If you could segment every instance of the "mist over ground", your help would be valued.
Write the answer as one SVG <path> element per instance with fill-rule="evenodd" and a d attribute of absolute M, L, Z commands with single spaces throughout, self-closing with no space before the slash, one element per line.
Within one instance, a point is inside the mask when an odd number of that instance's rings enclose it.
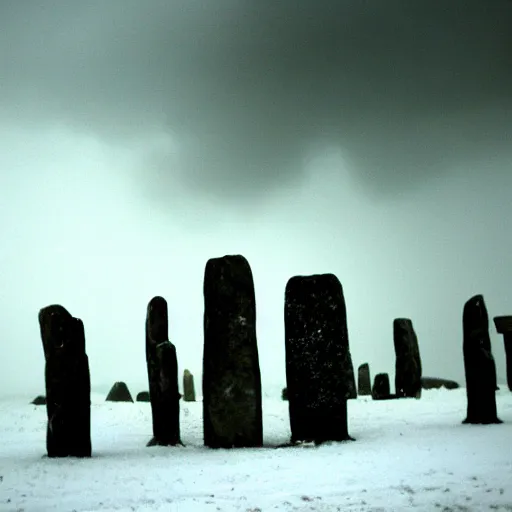
<path fill-rule="evenodd" d="M 351 350 L 355 366 L 368 360 L 372 373 L 395 370 L 391 320 L 399 316 L 412 318 L 418 335 L 425 374 L 463 379 L 462 348 L 462 306 L 471 295 L 483 293 L 491 316 L 512 313 L 510 232 L 512 175 L 512 3 L 505 1 L 476 2 L 337 1 L 302 2 L 292 9 L 286 1 L 238 2 L 224 0 L 205 5 L 198 1 L 122 1 L 75 3 L 49 0 L 43 4 L 31 1 L 0 3 L 0 227 L 3 245 L 0 254 L 0 394 L 42 393 L 44 360 L 37 321 L 39 308 L 59 302 L 84 321 L 93 388 L 108 388 L 116 380 L 126 380 L 133 392 L 147 387 L 144 353 L 144 321 L 147 302 L 157 293 L 169 300 L 170 338 L 177 348 L 180 371 L 187 367 L 200 378 L 202 351 L 202 280 L 206 259 L 232 253 L 245 254 L 253 269 L 256 289 L 259 351 L 264 388 L 284 385 L 284 286 L 291 275 L 330 272 L 340 277 L 346 296 Z M 503 342 L 490 326 L 499 379 L 504 380 Z"/>

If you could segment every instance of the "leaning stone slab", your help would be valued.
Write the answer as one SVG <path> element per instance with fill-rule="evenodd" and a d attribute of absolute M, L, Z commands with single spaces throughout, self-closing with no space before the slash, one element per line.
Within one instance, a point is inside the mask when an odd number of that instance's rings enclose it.
<path fill-rule="evenodd" d="M 463 423 L 476 424 L 491 424 L 502 423 L 497 416 L 496 400 L 495 393 L 497 385 L 495 362 L 492 353 L 489 332 L 489 325 L 487 309 L 482 295 L 476 295 L 467 301 L 463 310 L 463 349 L 467 396 L 467 416 Z"/>
<path fill-rule="evenodd" d="M 421 398 L 421 382 L 422 368 L 417 337 L 411 319 L 400 318 L 393 321 L 393 334 L 396 357 L 395 376 L 395 385 L 396 395 L 403 398 Z"/>
<path fill-rule="evenodd" d="M 256 333 L 256 304 L 252 271 L 246 259 L 238 254 L 208 260 L 206 265 L 204 279 L 204 299 L 205 303 L 204 318 L 203 398 L 204 445 L 213 448 L 252 447 L 263 446 L 261 381 Z"/>
<path fill-rule="evenodd" d="M 45 372 L 47 412 L 48 419 L 46 444 L 48 457 L 91 457 L 90 419 L 90 377 L 88 360 L 85 349 L 85 337 L 83 324 L 81 320 L 73 317 L 65 308 L 59 305 L 50 305 L 39 312 L 39 324 L 45 356 Z"/>
<path fill-rule="evenodd" d="M 287 394 L 289 403 L 291 434 L 291 443 L 337 441 L 352 440 L 348 433 L 347 416 L 347 400 L 357 394 L 349 345 L 345 302 L 342 287 L 337 277 L 332 274 L 291 277 L 287 284 L 285 295 L 285 323 Z"/>
<path fill-rule="evenodd" d="M 507 384 L 510 391 L 512 391 L 512 316 L 499 316 L 494 318 L 495 327 L 498 333 L 503 335 L 504 339 L 505 352 L 506 362 L 506 366 Z"/>

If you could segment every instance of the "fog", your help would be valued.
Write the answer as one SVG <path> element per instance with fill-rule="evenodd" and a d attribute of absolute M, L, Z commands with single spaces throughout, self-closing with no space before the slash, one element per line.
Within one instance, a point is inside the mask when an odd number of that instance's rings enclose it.
<path fill-rule="evenodd" d="M 284 288 L 291 275 L 334 272 L 343 284 L 347 305 L 349 337 L 354 366 L 369 361 L 372 373 L 394 370 L 392 322 L 395 317 L 411 317 L 418 335 L 425 374 L 463 380 L 462 341 L 462 307 L 476 293 L 483 293 L 491 316 L 512 313 L 512 254 L 509 237 L 512 214 L 512 2 L 502 0 L 485 2 L 327 1 L 290 3 L 284 1 L 158 1 L 119 0 L 80 2 L 50 1 L 0 2 L 0 309 L 0 395 L 44 393 L 44 358 L 36 314 L 44 306 L 58 302 L 84 321 L 93 389 L 106 390 L 115 380 L 125 380 L 133 393 L 147 388 L 144 348 L 144 324 L 147 302 L 157 294 L 169 301 L 170 340 L 177 346 L 179 369 L 189 368 L 200 382 L 202 359 L 203 272 L 208 258 L 243 253 L 253 268 L 257 305 L 257 331 L 263 387 L 284 387 Z M 500 382 L 505 378 L 503 342 L 491 323 L 491 338 Z"/>

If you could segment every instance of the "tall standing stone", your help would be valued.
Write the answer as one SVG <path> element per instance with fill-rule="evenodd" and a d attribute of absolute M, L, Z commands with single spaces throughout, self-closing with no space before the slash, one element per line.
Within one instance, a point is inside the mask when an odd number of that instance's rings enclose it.
<path fill-rule="evenodd" d="M 204 279 L 204 299 L 205 303 L 204 320 L 203 401 L 204 445 L 213 448 L 250 447 L 263 446 L 261 380 L 256 333 L 256 305 L 252 272 L 248 261 L 241 255 L 231 255 L 209 260 L 206 265 Z"/>
<path fill-rule="evenodd" d="M 83 324 L 81 320 L 72 316 L 65 308 L 59 305 L 52 305 L 40 310 L 39 317 L 40 332 L 45 356 L 46 403 L 48 420 L 46 441 L 48 457 L 64 457 L 68 456 L 83 457 L 91 457 L 90 414 L 90 377 L 88 360 L 85 349 L 85 337 Z"/>
<path fill-rule="evenodd" d="M 367 395 L 371 395 L 371 382 L 369 364 L 365 363 L 359 366 L 358 371 L 358 395 L 363 396 Z"/>
<path fill-rule="evenodd" d="M 512 316 L 500 316 L 494 318 L 495 327 L 498 333 L 503 335 L 504 339 L 505 352 L 506 360 L 506 368 L 507 382 L 509 390 L 512 391 Z"/>
<path fill-rule="evenodd" d="M 393 334 L 396 357 L 395 376 L 395 390 L 397 397 L 402 398 L 406 397 L 413 398 L 420 398 L 422 388 L 421 384 L 422 368 L 417 337 L 410 319 L 400 318 L 393 321 Z"/>
<path fill-rule="evenodd" d="M 476 295 L 467 301 L 463 310 L 463 350 L 468 404 L 467 409 L 467 416 L 463 423 L 476 424 L 484 424 L 501 423 L 497 416 L 496 400 L 495 393 L 497 383 L 495 362 L 492 353 L 489 332 L 489 325 L 487 309 L 482 295 Z"/>
<path fill-rule="evenodd" d="M 341 284 L 336 276 L 332 274 L 291 277 L 287 284 L 285 294 L 285 324 L 287 389 L 289 405 L 291 433 L 291 443 L 306 442 L 342 441 L 351 439 L 348 433 L 347 416 L 347 399 L 357 394 L 356 390 L 353 367 L 349 347 L 345 300 Z"/>
<path fill-rule="evenodd" d="M 185 369 L 183 377 L 183 398 L 185 402 L 195 402 L 196 400 L 194 381 L 193 374 L 187 369 Z"/>
<path fill-rule="evenodd" d="M 180 444 L 179 403 L 180 395 L 178 387 L 178 366 L 175 346 L 168 339 L 168 320 L 167 303 L 163 297 L 157 296 L 148 303 L 146 322 L 146 354 L 153 427 L 153 437 L 147 446 L 172 446 Z"/>

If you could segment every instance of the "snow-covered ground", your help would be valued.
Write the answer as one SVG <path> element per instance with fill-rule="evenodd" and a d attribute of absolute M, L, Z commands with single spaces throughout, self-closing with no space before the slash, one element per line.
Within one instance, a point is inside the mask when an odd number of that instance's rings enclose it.
<path fill-rule="evenodd" d="M 407 510 L 448 511 L 512 510 L 512 394 L 503 385 L 497 396 L 499 415 L 505 424 L 482 426 L 461 425 L 466 409 L 465 389 L 424 391 L 422 399 L 375 402 L 363 397 L 349 402 L 349 431 L 356 441 L 312 448 L 274 448 L 289 440 L 288 404 L 279 400 L 279 391 L 264 400 L 264 436 L 267 447 L 260 449 L 212 450 L 202 447 L 202 403 L 182 403 L 181 416 L 182 439 L 186 448 L 144 447 L 151 436 L 150 407 L 149 403 L 123 404 L 104 403 L 104 395 L 93 395 L 92 420 L 93 458 L 87 460 L 45 458 L 45 408 L 28 405 L 31 397 L 17 401 L 0 401 L 0 511 L 178 511 L 182 512 L 223 511 L 403 511 Z"/>

